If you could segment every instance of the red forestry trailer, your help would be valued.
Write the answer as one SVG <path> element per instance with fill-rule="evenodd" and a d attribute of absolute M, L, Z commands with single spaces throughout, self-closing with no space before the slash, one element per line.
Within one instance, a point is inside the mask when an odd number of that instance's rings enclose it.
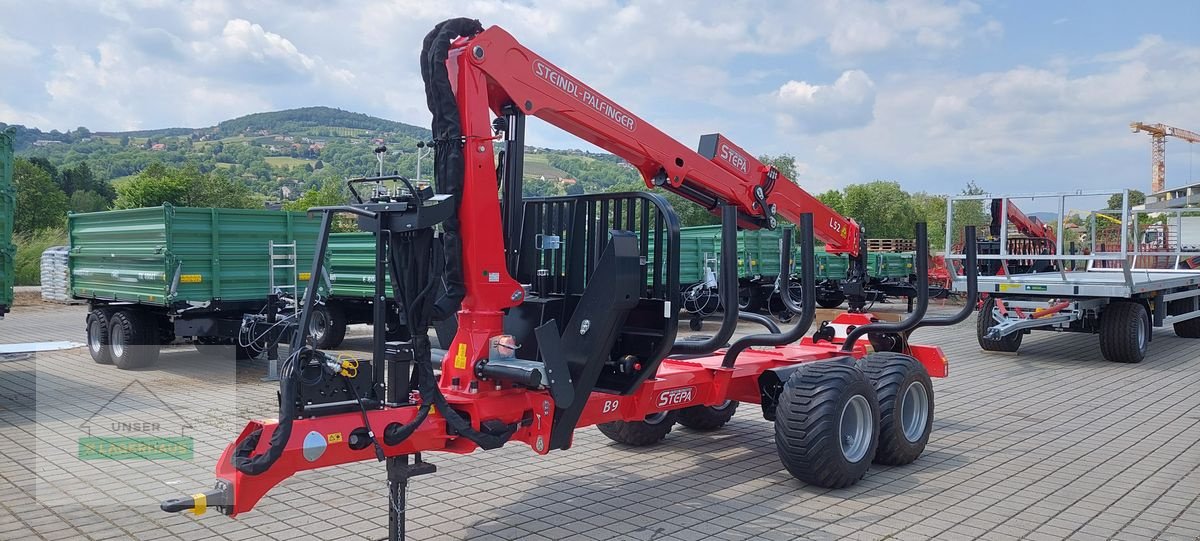
<path fill-rule="evenodd" d="M 425 38 L 421 61 L 437 148 L 435 188 L 392 177 L 402 187 L 351 205 L 321 208 L 324 226 L 313 262 L 324 260 L 329 224 L 335 213 L 351 213 L 377 238 L 376 298 L 404 306 L 409 340 L 386 342 L 384 302 L 378 302 L 372 357 L 358 360 L 326 354 L 309 345 L 307 333 L 296 333 L 281 374 L 279 419 L 251 421 L 217 462 L 215 489 L 162 503 L 165 512 L 216 508 L 230 517 L 249 511 L 272 487 L 298 472 L 372 459 L 388 462 L 390 538 L 403 537 L 403 498 L 409 477 L 434 471 L 422 452 L 469 453 L 521 442 L 540 455 L 571 447 L 575 430 L 592 424 L 616 442 L 636 446 L 660 442 L 676 423 L 699 430 L 724 426 L 741 402 L 761 404 L 763 416 L 774 422 L 778 455 L 786 469 L 802 481 L 824 487 L 846 487 L 861 479 L 871 463 L 906 464 L 918 459 L 929 438 L 935 406 L 931 377 L 946 377 L 949 363 L 937 346 L 911 344 L 907 337 L 919 325 L 951 325 L 970 316 L 973 298 L 954 317 L 926 318 L 928 248 L 923 224 L 917 228 L 919 305 L 903 322 L 884 323 L 864 311 L 865 247 L 861 228 L 719 134 L 705 135 L 694 152 L 527 48 L 498 26 L 486 29 L 470 18 L 443 21 Z M 800 302 L 785 293 L 784 302 L 801 316 L 794 327 L 731 340 L 740 314 L 727 310 L 715 335 L 700 341 L 676 341 L 679 312 L 679 221 L 666 199 L 648 192 L 522 199 L 521 185 L 526 118 L 536 117 L 622 157 L 640 171 L 648 187 L 668 189 L 722 217 L 722 268 L 736 268 L 736 229 L 776 227 L 780 217 L 800 225 L 803 258 Z M 855 261 L 848 289 L 851 309 L 806 337 L 814 316 L 813 236 Z M 457 316 L 458 331 L 436 374 L 427 333 L 432 321 Z M 723 303 L 736 306 L 737 273 L 721 273 Z M 791 228 L 786 228 L 780 268 L 790 268 Z M 307 292 L 298 325 L 306 329 L 314 298 Z"/>

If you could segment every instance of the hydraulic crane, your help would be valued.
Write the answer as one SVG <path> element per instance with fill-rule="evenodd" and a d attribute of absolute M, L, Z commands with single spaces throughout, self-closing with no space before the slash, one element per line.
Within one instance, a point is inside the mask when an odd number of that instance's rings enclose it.
<path fill-rule="evenodd" d="M 990 213 L 991 219 L 987 237 L 978 241 L 978 249 L 981 254 L 999 255 L 1002 239 L 1006 239 L 1007 253 L 1012 255 L 1013 259 L 1003 260 L 989 259 L 980 261 L 979 273 L 988 276 L 1010 274 L 1020 274 L 1052 270 L 1052 263 L 1044 260 L 1019 259 L 1021 255 L 1041 255 L 1053 253 L 1057 245 L 1057 235 L 1056 230 L 1035 216 L 1026 215 L 1010 198 L 995 198 L 990 201 Z M 1007 236 L 1003 231 L 1010 224 L 1021 236 Z"/>
<path fill-rule="evenodd" d="M 356 214 L 361 229 L 376 232 L 376 298 L 394 297 L 404 309 L 408 341 L 385 342 L 383 309 L 377 309 L 372 358 L 361 360 L 328 355 L 308 345 L 306 333 L 296 332 L 281 372 L 279 420 L 252 420 L 218 460 L 214 489 L 162 503 L 164 511 L 202 511 L 211 505 L 230 517 L 249 511 L 272 487 L 298 472 L 375 458 L 388 464 L 390 538 L 402 538 L 404 493 L 409 477 L 435 471 L 421 453 L 438 451 L 464 454 L 520 441 L 538 454 L 571 447 L 575 429 L 594 424 L 610 439 L 629 446 L 660 442 L 677 422 L 696 429 L 717 429 L 730 419 L 739 402 L 761 403 L 764 417 L 775 422 L 777 449 L 784 467 L 802 481 L 825 487 L 845 487 L 861 479 L 870 463 L 906 464 L 918 459 L 931 433 L 934 398 L 930 377 L 947 376 L 948 362 L 937 346 L 910 344 L 908 335 L 919 326 L 952 325 L 971 315 L 975 295 L 954 317 L 926 318 L 927 292 L 907 319 L 887 324 L 863 312 L 844 313 L 806 337 L 814 316 L 813 237 L 824 239 L 828 251 L 863 254 L 860 228 L 724 137 L 708 134 L 694 152 L 527 48 L 498 26 L 485 29 L 474 19 L 452 19 L 439 24 L 425 39 L 420 61 L 436 137 L 436 191 L 397 176 L 402 188 L 351 205 L 310 209 L 324 213 L 312 271 L 319 274 L 332 217 L 337 213 Z M 679 316 L 678 219 L 663 197 L 645 192 L 522 199 L 520 187 L 525 120 L 532 115 L 626 159 L 641 172 L 648 186 L 671 190 L 722 216 L 722 269 L 736 268 L 736 227 L 776 227 L 780 216 L 800 225 L 802 300 L 786 294 L 783 301 L 801 316 L 794 327 L 730 341 L 739 316 L 727 310 L 715 335 L 703 341 L 675 340 Z M 458 332 L 435 374 L 427 333 L 431 320 L 457 316 Z M 926 292 L 927 242 L 923 224 L 917 228 L 919 291 Z M 736 273 L 721 275 L 724 306 L 735 306 Z M 784 228 L 780 268 L 790 268 L 792 229 Z M 316 289 L 305 292 L 298 328 L 306 328 Z M 871 355 L 859 339 L 866 336 L 876 349 Z M 968 240 L 969 266 L 974 264 L 973 238 Z M 492 146 L 502 140 L 499 166 Z M 445 281 L 445 292 L 435 299 L 436 284 Z"/>
<path fill-rule="evenodd" d="M 1149 124 L 1138 122 L 1131 122 L 1130 127 L 1132 133 L 1145 132 L 1151 136 L 1152 144 L 1152 193 L 1159 193 L 1165 190 L 1165 178 L 1166 156 L 1165 151 L 1166 137 L 1171 136 L 1192 143 L 1200 143 L 1200 134 L 1185 129 L 1169 126 L 1161 123 Z"/>

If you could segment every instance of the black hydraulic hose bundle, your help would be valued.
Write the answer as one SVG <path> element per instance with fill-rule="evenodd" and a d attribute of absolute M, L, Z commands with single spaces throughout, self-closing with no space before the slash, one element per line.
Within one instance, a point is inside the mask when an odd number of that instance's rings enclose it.
<path fill-rule="evenodd" d="M 420 61 L 428 107 L 432 114 L 432 129 L 435 146 L 435 182 L 438 193 L 453 195 L 457 205 L 461 203 L 464 185 L 464 172 L 463 139 L 460 114 L 450 82 L 446 62 L 452 40 L 460 36 L 471 37 L 483 31 L 481 23 L 476 19 L 456 18 L 441 22 L 424 38 Z M 461 262 L 462 246 L 459 218 L 456 213 L 442 223 L 446 263 L 445 283 L 446 291 L 436 304 L 434 318 L 440 321 L 455 315 L 466 292 Z"/>
<path fill-rule="evenodd" d="M 437 385 L 433 369 L 428 331 L 432 321 L 455 316 L 466 290 L 463 282 L 460 225 L 456 212 L 443 222 L 442 253 L 438 253 L 431 229 L 393 236 L 391 247 L 394 289 L 406 313 L 422 404 L 415 419 L 406 425 L 392 423 L 384 431 L 384 443 L 395 445 L 411 435 L 426 417 L 431 405 L 438 407 L 450 428 L 486 450 L 503 446 L 515 431 L 515 426 L 500 434 L 487 434 L 474 430 L 469 422 L 450 407 Z M 435 172 L 438 192 L 452 194 L 456 206 L 461 204 L 465 172 L 461 120 L 445 63 L 448 57 L 451 41 L 460 36 L 474 36 L 483 30 L 482 25 L 475 19 L 458 18 L 441 22 L 425 38 L 420 59 L 428 106 L 433 116 L 432 130 L 438 150 L 435 155 Z M 444 278 L 447 290 L 442 297 L 430 303 L 436 282 Z M 410 267 L 410 262 L 430 261 L 426 268 Z"/>

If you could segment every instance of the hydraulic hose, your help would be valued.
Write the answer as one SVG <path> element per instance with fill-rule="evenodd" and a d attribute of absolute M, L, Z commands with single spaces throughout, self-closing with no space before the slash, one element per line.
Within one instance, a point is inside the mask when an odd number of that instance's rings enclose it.
<path fill-rule="evenodd" d="M 780 327 L 769 317 L 755 313 L 738 311 L 738 319 L 740 320 L 759 324 L 765 327 L 771 334 L 779 334 L 781 331 Z"/>

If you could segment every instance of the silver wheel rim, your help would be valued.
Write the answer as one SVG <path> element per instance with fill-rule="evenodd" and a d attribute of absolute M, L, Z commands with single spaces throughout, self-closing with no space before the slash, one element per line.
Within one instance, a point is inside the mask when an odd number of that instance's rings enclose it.
<path fill-rule="evenodd" d="M 1147 338 L 1146 327 L 1145 323 L 1142 318 L 1138 318 L 1137 323 L 1138 323 L 1137 330 L 1137 342 L 1139 351 L 1145 350 L 1146 346 Z"/>
<path fill-rule="evenodd" d="M 914 382 L 907 387 L 901 398 L 900 404 L 901 424 L 904 436 L 907 441 L 915 443 L 923 436 L 928 420 L 929 399 L 927 390 L 921 382 Z"/>
<path fill-rule="evenodd" d="M 660 412 L 646 416 L 644 423 L 652 425 L 656 425 L 661 423 L 667 418 L 668 412 Z"/>
<path fill-rule="evenodd" d="M 725 400 L 724 402 L 716 406 L 713 406 L 712 409 L 716 411 L 722 411 L 728 408 L 731 404 L 733 400 Z"/>
<path fill-rule="evenodd" d="M 324 322 L 325 314 L 319 310 L 315 310 L 311 315 L 310 330 L 310 334 L 314 339 L 319 340 L 323 337 L 324 331 L 326 326 Z"/>
<path fill-rule="evenodd" d="M 839 439 L 841 443 L 841 450 L 844 457 L 848 462 L 855 463 L 861 461 L 865 456 L 869 448 L 873 430 L 873 421 L 869 402 L 863 395 L 854 395 L 847 402 L 843 409 L 839 426 Z"/>
<path fill-rule="evenodd" d="M 98 321 L 92 321 L 89 326 L 88 339 L 89 346 L 93 353 L 101 353 L 103 346 L 100 336 L 100 325 Z"/>
<path fill-rule="evenodd" d="M 110 334 L 110 347 L 113 355 L 118 358 L 123 357 L 124 342 L 125 338 L 123 334 L 123 330 L 118 326 L 114 326 Z"/>

